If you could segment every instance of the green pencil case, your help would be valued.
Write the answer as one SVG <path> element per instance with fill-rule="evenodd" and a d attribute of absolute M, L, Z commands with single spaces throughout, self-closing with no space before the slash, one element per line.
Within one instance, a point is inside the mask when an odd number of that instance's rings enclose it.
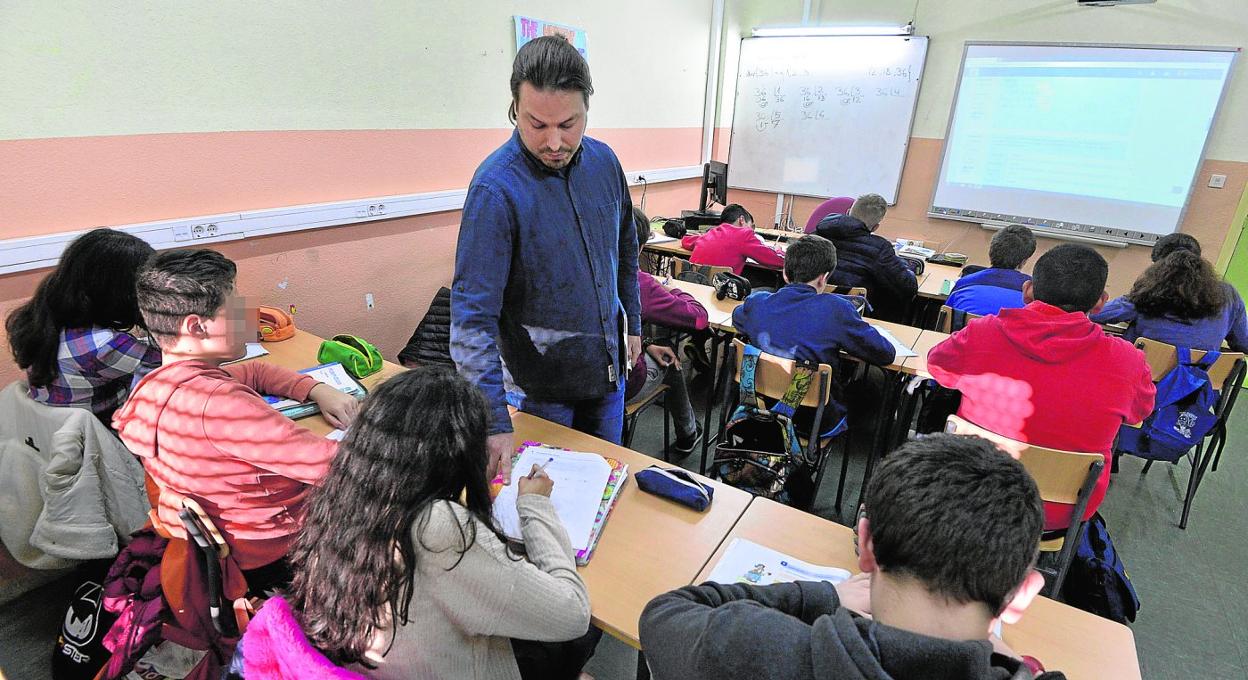
<path fill-rule="evenodd" d="M 377 373 L 382 367 L 384 361 L 375 346 L 359 337 L 347 334 L 339 334 L 322 343 L 318 352 L 318 361 L 322 363 L 340 362 L 350 374 L 358 379 Z"/>

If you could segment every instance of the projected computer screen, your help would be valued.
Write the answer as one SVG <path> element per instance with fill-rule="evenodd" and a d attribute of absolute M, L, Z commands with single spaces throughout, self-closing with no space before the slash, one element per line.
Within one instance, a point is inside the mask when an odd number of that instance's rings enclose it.
<path fill-rule="evenodd" d="M 940 171 L 929 215 L 982 222 L 1011 222 L 1083 232 L 1125 241 L 1151 241 L 1178 228 L 1236 53 L 1230 50 L 1115 47 L 1072 45 L 967 44 Z"/>

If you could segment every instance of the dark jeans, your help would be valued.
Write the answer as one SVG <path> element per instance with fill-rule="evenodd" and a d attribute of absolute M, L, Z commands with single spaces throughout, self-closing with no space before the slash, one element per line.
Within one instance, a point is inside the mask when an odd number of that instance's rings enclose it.
<path fill-rule="evenodd" d="M 541 642 L 517 639 L 511 641 L 521 677 L 525 680 L 576 680 L 587 662 L 591 658 L 602 635 L 602 631 L 591 625 L 587 633 L 582 637 L 566 642 Z"/>
<path fill-rule="evenodd" d="M 515 393 L 507 393 L 507 401 L 521 411 L 608 441 L 617 444 L 621 443 L 623 424 L 625 381 L 619 380 L 617 389 L 601 398 L 569 402 L 557 401 L 543 401 Z"/>

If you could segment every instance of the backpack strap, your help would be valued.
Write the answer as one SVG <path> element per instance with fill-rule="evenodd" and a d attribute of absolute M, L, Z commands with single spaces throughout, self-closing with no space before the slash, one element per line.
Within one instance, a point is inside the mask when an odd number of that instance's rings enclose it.
<path fill-rule="evenodd" d="M 761 353 L 760 349 L 750 344 L 746 344 L 744 350 L 739 388 L 740 392 L 740 400 L 742 404 L 757 407 L 759 403 L 756 391 L 756 374 L 757 364 Z"/>
<path fill-rule="evenodd" d="M 813 378 L 815 365 L 804 362 L 798 362 L 789 385 L 782 398 L 771 408 L 771 412 L 775 414 L 785 416 L 792 419 L 808 392 Z"/>

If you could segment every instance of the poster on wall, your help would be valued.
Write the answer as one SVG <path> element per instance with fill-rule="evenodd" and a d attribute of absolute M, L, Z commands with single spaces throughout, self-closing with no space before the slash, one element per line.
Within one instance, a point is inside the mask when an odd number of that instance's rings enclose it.
<path fill-rule="evenodd" d="M 549 35 L 562 35 L 576 48 L 581 55 L 587 59 L 587 32 L 582 29 L 524 16 L 514 15 L 517 50 L 528 42 L 538 37 Z"/>

